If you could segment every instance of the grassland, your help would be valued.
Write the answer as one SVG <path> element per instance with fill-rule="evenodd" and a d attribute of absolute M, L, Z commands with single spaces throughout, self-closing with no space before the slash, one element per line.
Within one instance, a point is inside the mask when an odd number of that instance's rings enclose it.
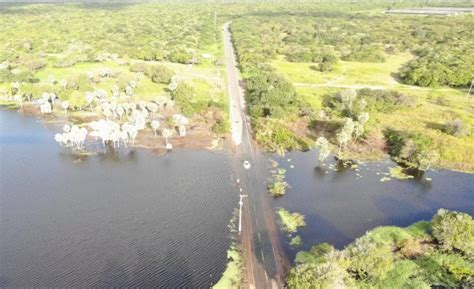
<path fill-rule="evenodd" d="M 382 63 L 340 61 L 333 72 L 325 73 L 312 69 L 313 63 L 294 63 L 286 61 L 281 57 L 274 61 L 272 65 L 292 82 L 301 100 L 316 111 L 322 110 L 325 97 L 350 88 L 358 89 L 367 88 L 389 90 L 394 90 L 413 97 L 416 101 L 416 105 L 388 113 L 380 112 L 371 112 L 369 121 L 367 125 L 367 133 L 375 136 L 382 137 L 382 132 L 389 127 L 399 130 L 417 132 L 432 138 L 434 146 L 440 153 L 439 167 L 474 172 L 474 134 L 461 137 L 452 136 L 441 131 L 443 124 L 453 119 L 459 119 L 474 128 L 474 101 L 469 99 L 465 90 L 455 89 L 447 87 L 426 88 L 401 84 L 397 79 L 397 73 L 402 65 L 411 59 L 411 54 L 404 53 L 387 56 L 386 61 Z M 366 150 L 360 152 L 361 157 L 373 159 L 379 157 L 384 153 L 379 150 L 371 150 L 368 154 Z"/>

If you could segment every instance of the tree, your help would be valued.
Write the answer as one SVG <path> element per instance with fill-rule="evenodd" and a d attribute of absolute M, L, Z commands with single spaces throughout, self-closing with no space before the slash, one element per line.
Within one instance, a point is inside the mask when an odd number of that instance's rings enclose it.
<path fill-rule="evenodd" d="M 339 149 L 338 154 L 340 158 L 345 145 L 351 140 L 353 132 L 354 132 L 354 123 L 351 118 L 346 118 L 344 125 L 341 130 L 337 133 L 336 137 L 339 144 Z"/>
<path fill-rule="evenodd" d="M 439 158 L 439 154 L 437 151 L 433 150 L 424 150 L 420 152 L 419 152 L 417 156 L 418 169 L 425 171 L 429 169 L 433 163 L 437 161 Z"/>
<path fill-rule="evenodd" d="M 318 159 L 321 164 L 329 155 L 330 153 L 330 144 L 328 140 L 324 137 L 319 137 L 316 141 L 315 145 L 319 150 Z"/>
<path fill-rule="evenodd" d="M 248 106 L 251 116 L 256 117 L 267 117 L 280 118 L 287 114 L 289 110 L 294 109 L 296 104 L 296 94 L 293 85 L 290 83 L 283 77 L 273 72 L 265 71 L 259 71 L 246 79 L 246 95 L 248 102 Z"/>
<path fill-rule="evenodd" d="M 348 247 L 349 256 L 351 257 L 350 269 L 354 271 L 361 280 L 369 277 L 382 278 L 393 268 L 394 257 L 391 246 L 388 244 L 374 242 L 370 235 L 365 235 L 358 239 Z"/>
<path fill-rule="evenodd" d="M 364 125 L 362 123 L 358 122 L 354 122 L 354 141 L 357 141 L 358 138 L 364 134 Z"/>
<path fill-rule="evenodd" d="M 61 101 L 61 106 L 65 111 L 66 117 L 68 114 L 68 110 L 69 106 L 70 106 L 68 101 L 63 101 L 62 103 Z"/>
<path fill-rule="evenodd" d="M 353 104 L 355 100 L 357 97 L 357 92 L 353 89 L 349 89 L 339 93 L 338 95 L 345 109 L 349 110 L 350 111 L 352 110 Z"/>
<path fill-rule="evenodd" d="M 173 130 L 166 128 L 164 130 L 163 128 L 162 134 L 165 139 L 166 144 L 167 146 L 169 142 L 168 140 L 173 134 Z"/>
<path fill-rule="evenodd" d="M 162 83 L 166 84 L 170 83 L 171 80 L 174 75 L 174 71 L 171 69 L 163 65 L 159 64 L 155 64 L 155 65 L 148 66 L 145 71 L 145 73 L 153 82 L 158 83 Z"/>
<path fill-rule="evenodd" d="M 155 136 L 157 135 L 157 131 L 160 126 L 160 122 L 158 120 L 154 120 L 150 122 L 152 123 L 150 124 L 153 130 Z"/>

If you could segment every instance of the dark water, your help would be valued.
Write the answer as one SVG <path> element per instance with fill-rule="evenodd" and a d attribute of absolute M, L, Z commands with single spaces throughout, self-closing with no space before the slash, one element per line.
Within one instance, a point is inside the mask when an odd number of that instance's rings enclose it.
<path fill-rule="evenodd" d="M 195 152 L 181 152 L 158 156 L 140 150 L 92 156 L 79 160 L 60 148 L 53 140 L 54 131 L 46 129 L 39 120 L 0 109 L 0 287 L 140 287 L 207 288 L 218 280 L 225 267 L 227 249 L 230 241 L 227 225 L 238 200 L 232 180 L 232 160 L 225 153 Z M 467 212 L 474 215 L 474 175 L 447 171 L 431 171 L 420 180 L 393 180 L 381 183 L 380 179 L 393 163 L 373 163 L 360 166 L 360 171 L 348 170 L 341 172 L 315 170 L 316 152 L 290 154 L 278 160 L 287 171 L 287 179 L 291 186 L 285 196 L 272 202 L 272 207 L 283 207 L 306 215 L 307 226 L 299 231 L 304 243 L 300 249 L 290 248 L 286 234 L 282 236 L 285 249 L 291 260 L 299 249 L 308 250 L 313 243 L 328 242 L 340 248 L 378 225 L 392 225 L 405 226 L 420 220 L 429 220 L 439 207 Z M 424 177 L 431 177 L 433 181 L 426 181 Z"/>
<path fill-rule="evenodd" d="M 230 157 L 226 154 L 205 152 L 181 152 L 158 156 L 138 150 L 133 153 L 122 152 L 115 155 L 106 154 L 87 158 L 79 162 L 61 149 L 53 140 L 53 131 L 46 129 L 37 119 L 22 116 L 16 112 L 0 110 L 1 183 L 0 200 L 0 287 L 31 287 L 82 288 L 94 286 L 101 287 L 169 287 L 177 288 L 192 287 L 207 288 L 218 280 L 226 265 L 226 251 L 229 245 L 229 231 L 227 227 L 238 198 L 231 185 Z"/>
<path fill-rule="evenodd" d="M 429 171 L 419 180 L 412 179 L 406 180 L 393 179 L 387 182 L 381 182 L 382 174 L 377 175 L 377 172 L 389 172 L 389 168 L 396 165 L 389 161 L 382 163 L 368 163 L 359 167 L 360 171 L 348 170 L 341 172 L 319 170 L 315 169 L 316 163 L 316 151 L 301 153 L 292 153 L 278 160 L 282 167 L 287 168 L 287 180 L 291 186 L 286 195 L 271 204 L 275 207 L 284 207 L 291 211 L 297 211 L 305 215 L 307 226 L 299 230 L 301 236 L 304 243 L 300 249 L 293 249 L 288 244 L 288 237 L 282 236 L 286 251 L 292 259 L 297 251 L 301 249 L 308 250 L 314 243 L 327 242 L 341 248 L 374 227 L 384 225 L 406 226 L 421 220 L 430 220 L 439 208 L 444 208 L 461 211 L 474 215 L 474 175 L 444 170 Z M 432 181 L 427 181 L 425 177 L 432 178 Z M 363 177 L 358 179 L 357 172 Z"/>

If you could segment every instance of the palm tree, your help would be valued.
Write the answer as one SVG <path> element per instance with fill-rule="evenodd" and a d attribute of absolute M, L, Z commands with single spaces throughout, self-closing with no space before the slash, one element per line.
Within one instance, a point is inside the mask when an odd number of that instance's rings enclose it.
<path fill-rule="evenodd" d="M 160 126 L 160 122 L 157 120 L 152 120 L 154 121 L 150 121 L 152 122 L 150 123 L 153 130 L 155 136 L 157 135 L 157 131 Z"/>
<path fill-rule="evenodd" d="M 162 134 L 165 139 L 166 145 L 167 147 L 169 143 L 168 141 L 168 137 L 169 139 L 173 134 L 173 130 L 166 128 L 164 130 L 163 128 Z"/>
<path fill-rule="evenodd" d="M 65 110 L 66 118 L 68 115 L 68 110 L 69 106 L 70 106 L 68 101 L 64 101 L 62 102 L 61 103 L 61 107 Z"/>

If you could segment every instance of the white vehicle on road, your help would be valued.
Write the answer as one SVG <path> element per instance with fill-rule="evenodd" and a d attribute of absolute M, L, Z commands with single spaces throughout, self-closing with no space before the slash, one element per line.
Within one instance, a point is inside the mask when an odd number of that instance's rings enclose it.
<path fill-rule="evenodd" d="M 250 169 L 251 165 L 249 161 L 244 161 L 243 165 L 246 170 Z"/>

